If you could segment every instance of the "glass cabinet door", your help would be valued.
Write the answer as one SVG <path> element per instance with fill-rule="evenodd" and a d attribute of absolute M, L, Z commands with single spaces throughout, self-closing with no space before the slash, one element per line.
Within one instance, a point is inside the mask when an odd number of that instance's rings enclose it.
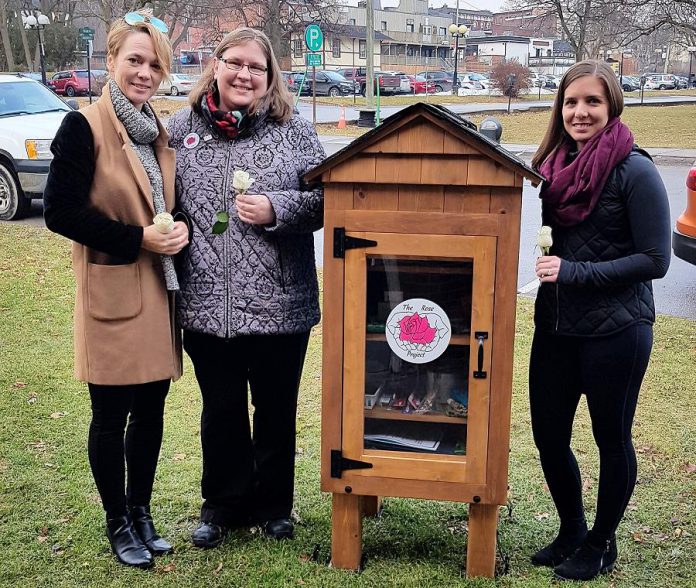
<path fill-rule="evenodd" d="M 362 471 L 365 475 L 467 482 L 484 482 L 487 442 L 490 358 L 496 238 L 489 237 L 356 233 L 350 235 L 375 241 L 377 246 L 346 251 L 344 362 L 343 450 L 346 457 L 372 463 L 372 469 Z"/>

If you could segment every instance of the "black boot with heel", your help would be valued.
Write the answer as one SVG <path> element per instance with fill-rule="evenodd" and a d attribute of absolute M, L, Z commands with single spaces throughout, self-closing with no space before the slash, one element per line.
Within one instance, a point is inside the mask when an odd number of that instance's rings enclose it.
<path fill-rule="evenodd" d="M 563 580 L 577 580 L 588 581 L 602 574 L 608 574 L 613 570 L 617 559 L 617 549 L 615 535 L 606 540 L 594 534 L 593 531 L 589 531 L 586 539 L 574 554 L 553 569 L 556 578 Z"/>
<path fill-rule="evenodd" d="M 142 542 L 151 553 L 156 556 L 171 554 L 173 551 L 173 546 L 157 534 L 151 514 L 149 506 L 129 506 L 129 512 L 133 522 L 133 526 L 137 534 L 140 538 Z"/>
<path fill-rule="evenodd" d="M 558 535 L 551 543 L 534 554 L 531 558 L 532 564 L 536 566 L 554 567 L 560 564 L 580 547 L 586 538 L 588 532 L 586 523 L 583 519 L 582 522 L 573 525 L 571 529 L 562 525 Z"/>
<path fill-rule="evenodd" d="M 107 536 L 110 542 L 112 550 L 119 562 L 125 565 L 142 568 L 146 568 L 152 566 L 153 562 L 153 557 L 134 529 L 132 520 L 129 515 L 111 518 L 107 518 Z"/>

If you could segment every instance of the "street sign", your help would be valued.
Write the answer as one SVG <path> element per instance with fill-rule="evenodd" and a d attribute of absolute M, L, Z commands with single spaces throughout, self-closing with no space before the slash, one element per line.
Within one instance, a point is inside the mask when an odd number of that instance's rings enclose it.
<path fill-rule="evenodd" d="M 310 67 L 322 67 L 322 53 L 305 53 L 306 61 L 306 65 Z"/>
<path fill-rule="evenodd" d="M 91 28 L 87 27 L 83 27 L 79 29 L 79 35 L 81 39 L 86 41 L 89 40 L 94 40 L 94 36 L 95 30 Z"/>
<path fill-rule="evenodd" d="M 305 32 L 305 40 L 307 48 L 311 51 L 315 52 L 320 50 L 322 46 L 323 42 L 323 34 L 319 26 L 313 24 L 306 27 Z"/>

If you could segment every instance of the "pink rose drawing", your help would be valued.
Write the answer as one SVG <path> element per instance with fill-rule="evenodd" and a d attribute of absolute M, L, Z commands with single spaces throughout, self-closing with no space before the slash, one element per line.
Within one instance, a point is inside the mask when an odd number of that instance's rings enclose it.
<path fill-rule="evenodd" d="M 431 327 L 426 316 L 421 316 L 417 312 L 409 316 L 402 318 L 399 322 L 400 331 L 399 338 L 402 341 L 418 344 L 426 345 L 430 343 L 434 340 L 437 330 Z"/>

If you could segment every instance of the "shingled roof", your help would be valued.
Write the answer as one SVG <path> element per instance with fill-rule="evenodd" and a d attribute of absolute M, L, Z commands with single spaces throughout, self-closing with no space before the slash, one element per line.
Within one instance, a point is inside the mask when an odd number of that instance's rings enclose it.
<path fill-rule="evenodd" d="M 372 145 L 397 128 L 401 127 L 404 121 L 416 118 L 420 115 L 466 142 L 472 144 L 482 152 L 506 167 L 530 180 L 534 186 L 538 185 L 544 178 L 522 160 L 499 145 L 478 132 L 474 124 L 441 105 L 419 102 L 401 110 L 385 119 L 382 124 L 357 138 L 344 148 L 326 159 L 320 164 L 305 174 L 305 180 L 310 182 L 318 180 L 324 172 Z"/>

